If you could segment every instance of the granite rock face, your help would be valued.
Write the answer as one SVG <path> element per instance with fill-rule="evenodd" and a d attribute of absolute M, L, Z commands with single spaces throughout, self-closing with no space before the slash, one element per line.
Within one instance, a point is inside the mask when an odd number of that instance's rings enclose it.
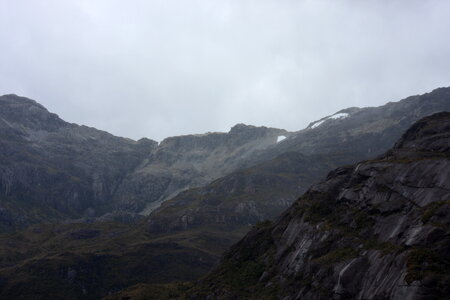
<path fill-rule="evenodd" d="M 127 175 L 117 192 L 115 198 L 123 203 L 125 209 L 147 214 L 156 208 L 165 200 L 190 187 L 199 187 L 240 168 L 242 162 L 252 156 L 254 152 L 265 149 L 276 144 L 278 136 L 290 135 L 287 131 L 279 129 L 238 124 L 227 133 L 210 133 L 198 135 L 191 135 L 172 137 L 163 140 L 155 150 L 141 164 L 135 171 Z M 133 199 L 132 208 L 126 199 Z"/>
<path fill-rule="evenodd" d="M 114 207 L 112 200 L 116 190 L 126 174 L 131 171 L 156 147 L 157 143 L 147 139 L 137 141 L 116 137 L 110 134 L 96 129 L 65 122 L 56 115 L 48 112 L 43 106 L 32 100 L 14 95 L 0 96 L 0 212 L 0 229 L 10 230 L 38 222 L 55 222 L 67 219 L 102 215 Z"/>
<path fill-rule="evenodd" d="M 338 168 L 330 173 L 325 180 L 314 185 L 272 224 L 268 223 L 254 229 L 226 254 L 221 265 L 190 292 L 192 299 L 259 299 L 270 296 L 276 299 L 442 299 L 448 297 L 450 283 L 450 114 L 443 112 L 424 118 L 411 127 L 390 151 L 375 159 L 361 162 L 351 166 Z"/>

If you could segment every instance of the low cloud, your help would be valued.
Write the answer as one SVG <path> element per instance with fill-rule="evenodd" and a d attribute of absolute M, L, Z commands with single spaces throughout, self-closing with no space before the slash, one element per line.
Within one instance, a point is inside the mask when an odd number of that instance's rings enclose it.
<path fill-rule="evenodd" d="M 14 93 L 35 99 L 67 121 L 93 126 L 123 136 L 134 138 L 147 137 L 160 140 L 167 136 L 212 131 L 227 131 L 236 123 L 272 126 L 293 130 L 301 129 L 310 122 L 350 106 L 375 106 L 450 84 L 450 41 L 447 37 L 450 26 L 450 2 L 446 1 L 225 1 L 184 1 L 52 0 L 31 1 L 21 0 L 0 1 L 0 94 Z"/>

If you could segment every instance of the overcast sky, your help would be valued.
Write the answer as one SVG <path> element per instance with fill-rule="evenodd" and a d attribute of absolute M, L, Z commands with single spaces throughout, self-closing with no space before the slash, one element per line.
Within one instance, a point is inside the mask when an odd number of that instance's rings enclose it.
<path fill-rule="evenodd" d="M 95 127 L 118 135 L 137 139 L 143 136 L 158 140 L 168 136 L 211 131 L 227 131 L 236 123 L 271 126 L 293 130 L 303 129 L 310 122 L 350 106 L 378 106 L 390 101 L 396 101 L 410 95 L 424 93 L 441 86 L 450 86 L 450 1 L 404 0 L 369 1 L 313 0 L 309 1 L 183 0 L 127 0 L 0 0 L 0 94 L 13 93 L 35 99 L 67 121 Z"/>

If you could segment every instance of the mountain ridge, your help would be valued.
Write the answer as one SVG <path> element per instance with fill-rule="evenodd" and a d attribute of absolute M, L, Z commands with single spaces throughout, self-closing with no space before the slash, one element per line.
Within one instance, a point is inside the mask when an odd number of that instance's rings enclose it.
<path fill-rule="evenodd" d="M 409 128 L 392 148 L 380 156 L 351 165 L 338 168 L 330 172 L 325 179 L 313 185 L 291 207 L 272 222 L 268 221 L 257 224 L 248 234 L 225 253 L 220 264 L 207 276 L 193 283 L 162 285 L 136 285 L 105 299 L 144 299 L 150 296 L 156 296 L 160 299 L 316 299 L 444 299 L 448 296 L 450 279 L 450 222 L 450 112 L 441 112 L 421 119 Z"/>
<path fill-rule="evenodd" d="M 331 172 L 324 181 L 314 185 L 286 212 L 271 225 L 252 231 L 228 252 L 221 266 L 202 282 L 208 286 L 208 294 L 218 299 L 231 299 L 237 295 L 245 299 L 255 299 L 247 292 L 253 289 L 251 284 L 239 287 L 228 278 L 231 263 L 237 267 L 234 271 L 240 277 L 247 264 L 258 263 L 265 265 L 264 271 L 256 271 L 253 283 L 261 290 L 253 291 L 261 295 L 261 291 L 269 292 L 277 284 L 277 295 L 286 299 L 303 299 L 352 298 L 375 299 L 381 297 L 392 299 L 415 299 L 422 297 L 442 297 L 447 296 L 450 277 L 448 272 L 450 236 L 448 230 L 450 191 L 450 112 L 443 112 L 424 118 L 411 127 L 391 150 L 377 158 L 348 167 L 339 168 Z M 234 284 L 230 291 L 224 288 L 229 284 Z M 273 261 L 268 260 L 271 254 Z M 443 264 L 440 268 L 435 264 Z"/>
<path fill-rule="evenodd" d="M 48 183 L 54 192 L 71 183 L 79 190 L 77 184 L 85 184 L 86 191 L 104 191 L 104 184 L 112 185 L 115 192 L 124 181 L 124 174 L 134 174 L 148 165 L 152 166 L 151 173 L 142 172 L 135 188 L 143 194 L 140 184 L 156 189 L 160 183 L 159 196 L 170 190 L 164 184 L 178 178 L 186 188 L 190 183 L 181 180 L 198 171 L 197 180 L 209 174 L 200 172 L 208 157 L 218 166 L 228 163 L 237 170 L 200 186 L 182 192 L 165 202 L 148 216 L 136 216 L 139 201 L 130 201 L 131 209 L 119 209 L 122 202 L 113 200 L 104 202 L 106 215 L 95 211 L 79 219 L 80 214 L 38 219 L 57 223 L 70 217 L 69 224 L 37 225 L 12 234 L 0 235 L 0 282 L 3 295 L 20 295 L 22 288 L 32 282 L 41 282 L 27 290 L 35 296 L 40 295 L 45 299 L 47 290 L 74 298 L 98 298 L 140 282 L 164 284 L 177 280 L 193 280 L 205 274 L 216 264 L 224 251 L 248 232 L 253 226 L 262 229 L 272 225 L 270 221 L 287 208 L 314 182 L 323 179 L 330 170 L 359 161 L 370 160 L 393 145 L 401 137 L 403 128 L 411 126 L 416 120 L 430 113 L 450 109 L 450 88 L 391 104 L 386 107 L 354 112 L 359 115 L 330 121 L 313 129 L 305 129 L 291 134 L 284 141 L 277 143 L 278 135 L 286 132 L 275 129 L 237 125 L 238 139 L 226 134 L 220 134 L 221 144 L 211 152 L 210 136 L 181 138 L 182 148 L 175 138 L 157 151 L 157 144 L 143 140 L 139 145 L 123 139 L 118 142 L 113 136 L 111 141 L 132 149 L 135 156 L 117 156 L 115 148 L 108 147 L 111 140 L 107 139 L 97 142 L 106 147 L 107 152 L 91 157 L 85 151 L 97 143 L 85 135 L 85 131 L 61 135 L 52 133 L 36 140 L 38 147 L 30 146 L 31 142 L 0 124 L 0 147 L 11 149 L 10 157 L 17 158 L 23 163 L 35 163 L 36 157 L 51 165 L 25 166 L 24 173 L 33 179 L 25 183 L 35 188 L 42 179 L 51 178 Z M 59 170 L 51 177 L 52 162 L 39 151 L 43 146 L 55 152 L 55 157 L 62 157 L 61 163 L 68 163 L 67 176 Z M 4 204 L 14 204 L 19 199 L 6 199 L 0 193 L 0 221 L 8 221 L 8 213 L 15 212 Z M 0 167 L 21 166 L 17 161 L 4 159 Z M 240 129 L 258 130 L 251 141 L 246 136 L 246 130 L 239 136 Z M 158 175 L 176 169 L 178 173 L 153 177 L 159 180 L 154 185 L 148 175 Z M 15 194 L 25 200 L 32 199 L 29 189 L 22 189 L 22 194 Z M 221 155 L 230 146 L 237 150 L 234 157 Z M 120 175 L 120 180 L 104 181 L 107 174 Z M 344 176 L 352 167 L 342 167 L 337 172 Z M 4 175 L 1 182 L 3 189 L 11 176 Z M 260 266 L 252 264 L 249 271 L 258 271 Z M 263 149 L 257 148 L 266 141 L 271 145 Z M 57 200 L 52 209 L 58 213 L 59 205 Z M 90 170 L 106 172 L 93 176 Z M 17 156 L 15 149 L 23 149 L 24 153 Z M 104 168 L 98 168 L 97 159 L 104 164 Z M 23 173 L 19 167 L 13 178 Z M 73 180 L 74 174 L 86 182 Z M 126 274 L 125 278 L 119 278 L 112 274 Z M 117 224 L 111 221 L 121 221 L 130 225 Z M 203 158 L 196 168 L 195 161 Z M 133 188 L 133 181 L 125 183 Z M 349 253 L 338 253 L 346 258 Z M 75 152 L 69 146 L 77 145 Z M 38 189 L 35 195 L 43 195 Z M 222 160 L 214 161 L 215 155 Z M 75 153 L 80 159 L 73 159 Z"/>
<path fill-rule="evenodd" d="M 90 222 L 99 218 L 99 221 L 115 221 L 133 222 L 142 218 L 139 213 L 150 203 L 160 201 L 188 187 L 200 185 L 233 169 L 238 167 L 240 158 L 255 150 L 276 142 L 278 133 L 287 135 L 286 131 L 272 128 L 236 125 L 227 133 L 198 136 L 193 135 L 167 138 L 160 144 L 144 137 L 138 141 L 114 136 L 106 132 L 82 125 L 67 123 L 35 101 L 27 98 L 14 95 L 0 96 L 0 147 L 3 151 L 0 155 L 0 183 L 3 193 L 0 203 L 0 230 L 13 230 L 36 222 L 85 221 Z M 217 150 L 220 143 L 227 147 L 209 161 L 209 165 L 197 162 L 206 152 Z M 214 171 L 223 160 L 227 160 L 230 166 L 234 163 L 234 167 Z M 66 186 L 60 185 L 62 178 L 70 183 Z M 149 171 L 144 168 L 154 162 Z M 190 156 L 183 160 L 190 150 Z M 23 203 L 24 198 L 31 198 Z M 37 212 L 30 216 L 32 210 Z"/>

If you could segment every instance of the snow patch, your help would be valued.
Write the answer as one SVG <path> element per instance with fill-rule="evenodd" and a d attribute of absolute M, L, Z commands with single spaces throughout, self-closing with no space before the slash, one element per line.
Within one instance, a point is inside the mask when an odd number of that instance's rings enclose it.
<path fill-rule="evenodd" d="M 337 113 L 324 119 L 313 124 L 310 128 L 315 128 L 319 126 L 326 121 L 330 119 L 340 119 L 348 117 L 350 115 L 347 113 Z"/>
<path fill-rule="evenodd" d="M 330 118 L 335 119 L 344 118 L 348 117 L 348 113 L 339 113 L 335 114 L 329 117 Z"/>
<path fill-rule="evenodd" d="M 286 136 L 278 136 L 277 139 L 277 143 L 278 143 L 284 140 L 285 138 L 286 140 Z"/>
<path fill-rule="evenodd" d="M 322 124 L 326 119 L 315 123 L 311 126 L 311 128 L 315 128 Z"/>

